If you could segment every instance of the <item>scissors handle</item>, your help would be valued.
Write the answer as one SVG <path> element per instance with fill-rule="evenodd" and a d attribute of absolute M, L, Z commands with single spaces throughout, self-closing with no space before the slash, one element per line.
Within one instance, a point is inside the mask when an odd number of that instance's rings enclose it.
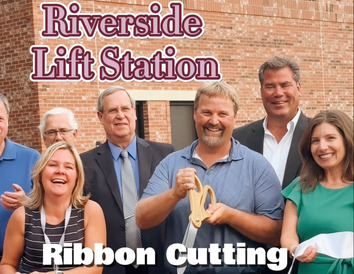
<path fill-rule="evenodd" d="M 209 195 L 211 200 L 211 204 L 215 204 L 216 202 L 216 197 L 214 192 L 211 186 L 209 185 L 203 186 L 198 177 L 196 175 L 195 178 L 195 182 L 197 189 L 198 190 L 192 189 L 188 190 L 190 205 L 191 213 L 189 217 L 189 219 L 192 223 L 194 227 L 199 228 L 202 224 L 203 220 L 211 216 L 211 214 L 207 213 L 205 209 L 205 202 L 208 195 Z"/>

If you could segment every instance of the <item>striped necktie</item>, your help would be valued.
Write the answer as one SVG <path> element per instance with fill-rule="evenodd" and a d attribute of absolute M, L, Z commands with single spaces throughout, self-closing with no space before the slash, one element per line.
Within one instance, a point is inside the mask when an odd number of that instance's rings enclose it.
<path fill-rule="evenodd" d="M 135 182 L 133 170 L 126 150 L 122 150 L 121 155 L 123 161 L 121 169 L 122 183 L 123 209 L 125 221 L 125 226 L 126 246 L 136 251 L 136 248 L 142 247 L 140 230 L 137 226 L 135 220 L 135 213 L 136 205 L 138 201 L 136 184 Z"/>

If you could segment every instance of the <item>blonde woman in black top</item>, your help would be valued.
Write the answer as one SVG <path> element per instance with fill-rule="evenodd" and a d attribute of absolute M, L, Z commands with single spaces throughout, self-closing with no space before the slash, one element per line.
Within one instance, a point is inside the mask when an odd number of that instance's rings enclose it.
<path fill-rule="evenodd" d="M 84 173 L 80 157 L 74 147 L 65 142 L 58 142 L 49 147 L 34 167 L 33 176 L 34 185 L 27 205 L 16 210 L 10 218 L 5 236 L 3 257 L 0 266 L 0 273 L 35 273 L 39 272 L 58 273 L 64 269 L 66 273 L 102 273 L 102 268 L 95 265 L 89 267 L 83 266 L 63 265 L 54 264 L 43 266 L 42 261 L 43 257 L 48 255 L 43 253 L 43 244 L 46 243 L 63 245 L 65 243 L 82 243 L 82 248 L 87 247 L 93 250 L 95 242 L 106 245 L 106 227 L 103 213 L 101 208 L 96 202 L 89 200 L 88 196 L 83 196 Z"/>

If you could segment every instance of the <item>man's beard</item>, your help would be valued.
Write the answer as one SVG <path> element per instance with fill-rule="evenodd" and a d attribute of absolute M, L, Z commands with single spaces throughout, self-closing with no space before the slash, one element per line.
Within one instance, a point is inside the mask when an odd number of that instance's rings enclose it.
<path fill-rule="evenodd" d="M 203 133 L 201 137 L 202 140 L 207 146 L 212 147 L 217 147 L 222 143 L 224 134 L 224 128 L 220 127 L 217 127 L 207 126 L 203 128 Z M 220 129 L 222 130 L 218 132 L 220 133 L 218 136 L 214 135 L 212 136 L 208 135 L 207 130 L 207 128 L 213 128 Z"/>

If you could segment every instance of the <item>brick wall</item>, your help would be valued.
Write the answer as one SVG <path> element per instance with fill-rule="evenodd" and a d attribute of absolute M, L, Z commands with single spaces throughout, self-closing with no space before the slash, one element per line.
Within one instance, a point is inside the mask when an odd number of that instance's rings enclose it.
<path fill-rule="evenodd" d="M 0 91 L 6 95 L 10 103 L 11 115 L 9 121 L 9 136 L 14 140 L 32 147 L 38 148 L 40 144 L 40 139 L 36 128 L 39 117 L 39 104 L 36 84 L 29 82 L 29 75 L 31 71 L 32 60 L 28 50 L 31 45 L 35 43 L 33 33 L 34 33 L 33 24 L 33 10 L 31 1 L 1 1 L 0 16 Z"/>
<path fill-rule="evenodd" d="M 206 1 L 184 0 L 184 14 L 192 12 L 199 14 L 205 22 L 204 35 L 197 39 L 105 39 L 97 35 L 92 40 L 85 37 L 78 39 L 44 39 L 39 35 L 42 28 L 43 15 L 39 5 L 44 1 L 18 1 L 1 1 L 0 19 L 0 89 L 8 96 L 12 109 L 9 136 L 13 140 L 40 150 L 44 148 L 37 129 L 40 117 L 52 107 L 63 106 L 72 109 L 79 122 L 80 129 L 77 147 L 80 152 L 93 148 L 96 141 L 104 141 L 105 135 L 96 116 L 95 106 L 98 93 L 111 85 L 120 85 L 132 90 L 162 90 L 166 92 L 174 92 L 197 89 L 202 83 L 196 82 L 128 82 L 104 83 L 97 80 L 90 82 L 44 82 L 30 83 L 29 78 L 32 68 L 32 57 L 28 50 L 31 45 L 48 45 L 51 50 L 47 62 L 51 64 L 56 45 L 63 44 L 69 49 L 76 44 L 81 44 L 92 51 L 94 57 L 98 60 L 99 51 L 107 44 L 117 44 L 122 50 L 132 49 L 134 56 L 144 56 L 149 57 L 157 50 L 162 50 L 167 44 L 173 44 L 177 49 L 177 58 L 184 56 L 213 56 L 219 60 L 223 79 L 236 87 L 240 95 L 241 106 L 238 116 L 239 126 L 264 116 L 257 77 L 258 67 L 267 59 L 276 54 L 295 59 L 300 65 L 302 73 L 302 99 L 300 105 L 305 114 L 312 116 L 320 110 L 334 108 L 340 109 L 353 116 L 353 2 L 348 0 L 310 1 L 247 0 L 239 1 L 224 0 Z M 144 132 L 147 139 L 171 143 L 171 134 L 169 114 L 169 101 L 147 101 L 144 105 Z M 134 0 L 117 1 L 108 0 L 104 1 L 79 1 L 83 13 L 148 13 L 148 4 L 152 1 Z M 168 11 L 168 1 L 159 1 L 164 8 L 162 14 Z M 67 6 L 70 1 L 59 1 Z"/>
<path fill-rule="evenodd" d="M 171 126 L 170 115 L 170 107 L 169 102 L 165 101 L 154 101 L 148 102 L 144 105 L 144 130 L 145 138 L 159 142 L 172 143 L 170 124 Z"/>

